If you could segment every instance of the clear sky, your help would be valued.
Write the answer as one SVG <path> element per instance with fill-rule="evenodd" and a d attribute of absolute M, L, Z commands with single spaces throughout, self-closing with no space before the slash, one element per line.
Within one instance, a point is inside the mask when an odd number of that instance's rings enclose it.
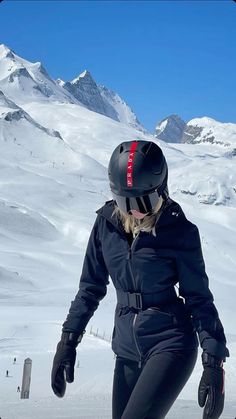
<path fill-rule="evenodd" d="M 4 43 L 21 56 L 30 61 L 42 61 L 52 78 L 73 79 L 85 69 L 90 71 L 96 82 L 114 90 L 130 105 L 146 128 L 153 131 L 156 123 L 172 113 L 178 113 L 185 121 L 195 117 L 208 116 L 223 122 L 236 122 L 236 4 L 233 0 L 137 1 L 38 1 L 4 0 L 0 5 L 0 43 Z"/>

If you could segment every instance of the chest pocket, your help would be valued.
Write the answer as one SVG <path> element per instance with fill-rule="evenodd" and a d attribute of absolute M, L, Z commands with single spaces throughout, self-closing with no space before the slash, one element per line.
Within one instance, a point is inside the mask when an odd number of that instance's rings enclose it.
<path fill-rule="evenodd" d="M 159 251 L 155 251 L 154 249 L 149 249 L 149 252 L 145 249 L 139 249 L 134 255 L 134 260 L 133 265 L 137 280 L 139 281 L 140 290 L 145 293 L 156 292 L 162 291 L 162 290 L 175 285 L 178 280 L 178 273 L 176 265 L 175 259 L 170 256 L 161 256 Z"/>

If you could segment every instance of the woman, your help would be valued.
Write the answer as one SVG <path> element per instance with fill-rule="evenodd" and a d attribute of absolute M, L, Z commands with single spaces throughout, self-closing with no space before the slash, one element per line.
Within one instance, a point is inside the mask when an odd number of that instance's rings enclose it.
<path fill-rule="evenodd" d="M 202 350 L 203 374 L 199 385 L 198 402 L 204 408 L 203 419 L 218 419 L 223 411 L 224 399 L 224 371 L 222 366 L 228 353 L 224 332 L 208 286 L 198 230 L 196 226 L 187 220 L 180 206 L 169 197 L 167 184 L 168 172 L 166 161 L 160 148 L 153 142 L 139 141 L 121 143 L 114 151 L 111 157 L 108 171 L 113 200 L 106 202 L 104 206 L 97 211 L 97 217 L 90 236 L 85 256 L 78 294 L 71 305 L 53 363 L 52 376 L 52 387 L 55 394 L 60 397 L 64 395 L 67 383 L 73 382 L 76 347 L 81 340 L 88 322 L 97 308 L 100 300 L 105 296 L 109 274 L 117 291 L 117 304 L 115 312 L 115 322 L 112 339 L 112 348 L 116 356 L 116 361 L 113 380 L 112 419 L 161 419 L 165 417 L 191 374 L 196 363 L 198 346 L 197 331 Z M 175 291 L 175 286 L 179 282 L 179 296 Z"/>

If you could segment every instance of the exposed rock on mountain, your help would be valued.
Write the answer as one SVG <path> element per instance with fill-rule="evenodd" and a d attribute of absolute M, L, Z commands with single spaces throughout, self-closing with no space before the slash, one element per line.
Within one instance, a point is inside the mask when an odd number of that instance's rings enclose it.
<path fill-rule="evenodd" d="M 230 147 L 236 144 L 236 124 L 226 123 L 221 123 L 211 118 L 206 117 L 193 119 L 186 123 L 177 115 L 171 115 L 166 118 L 157 125 L 155 133 L 155 137 L 169 143 L 186 143 L 197 144 L 202 143 L 209 144 L 213 144 L 225 147 Z"/>
<path fill-rule="evenodd" d="M 156 127 L 155 136 L 160 139 L 167 142 L 177 143 L 182 142 L 182 138 L 186 124 L 178 115 L 173 114 L 161 121 Z"/>

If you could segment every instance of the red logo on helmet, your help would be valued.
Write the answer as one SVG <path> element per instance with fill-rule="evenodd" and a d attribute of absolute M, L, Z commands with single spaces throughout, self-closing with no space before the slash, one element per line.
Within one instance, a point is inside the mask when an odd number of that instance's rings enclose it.
<path fill-rule="evenodd" d="M 127 185 L 128 187 L 132 187 L 133 185 L 133 173 L 134 155 L 135 151 L 138 145 L 138 143 L 137 141 L 133 141 L 131 145 L 128 159 L 127 168 Z"/>

